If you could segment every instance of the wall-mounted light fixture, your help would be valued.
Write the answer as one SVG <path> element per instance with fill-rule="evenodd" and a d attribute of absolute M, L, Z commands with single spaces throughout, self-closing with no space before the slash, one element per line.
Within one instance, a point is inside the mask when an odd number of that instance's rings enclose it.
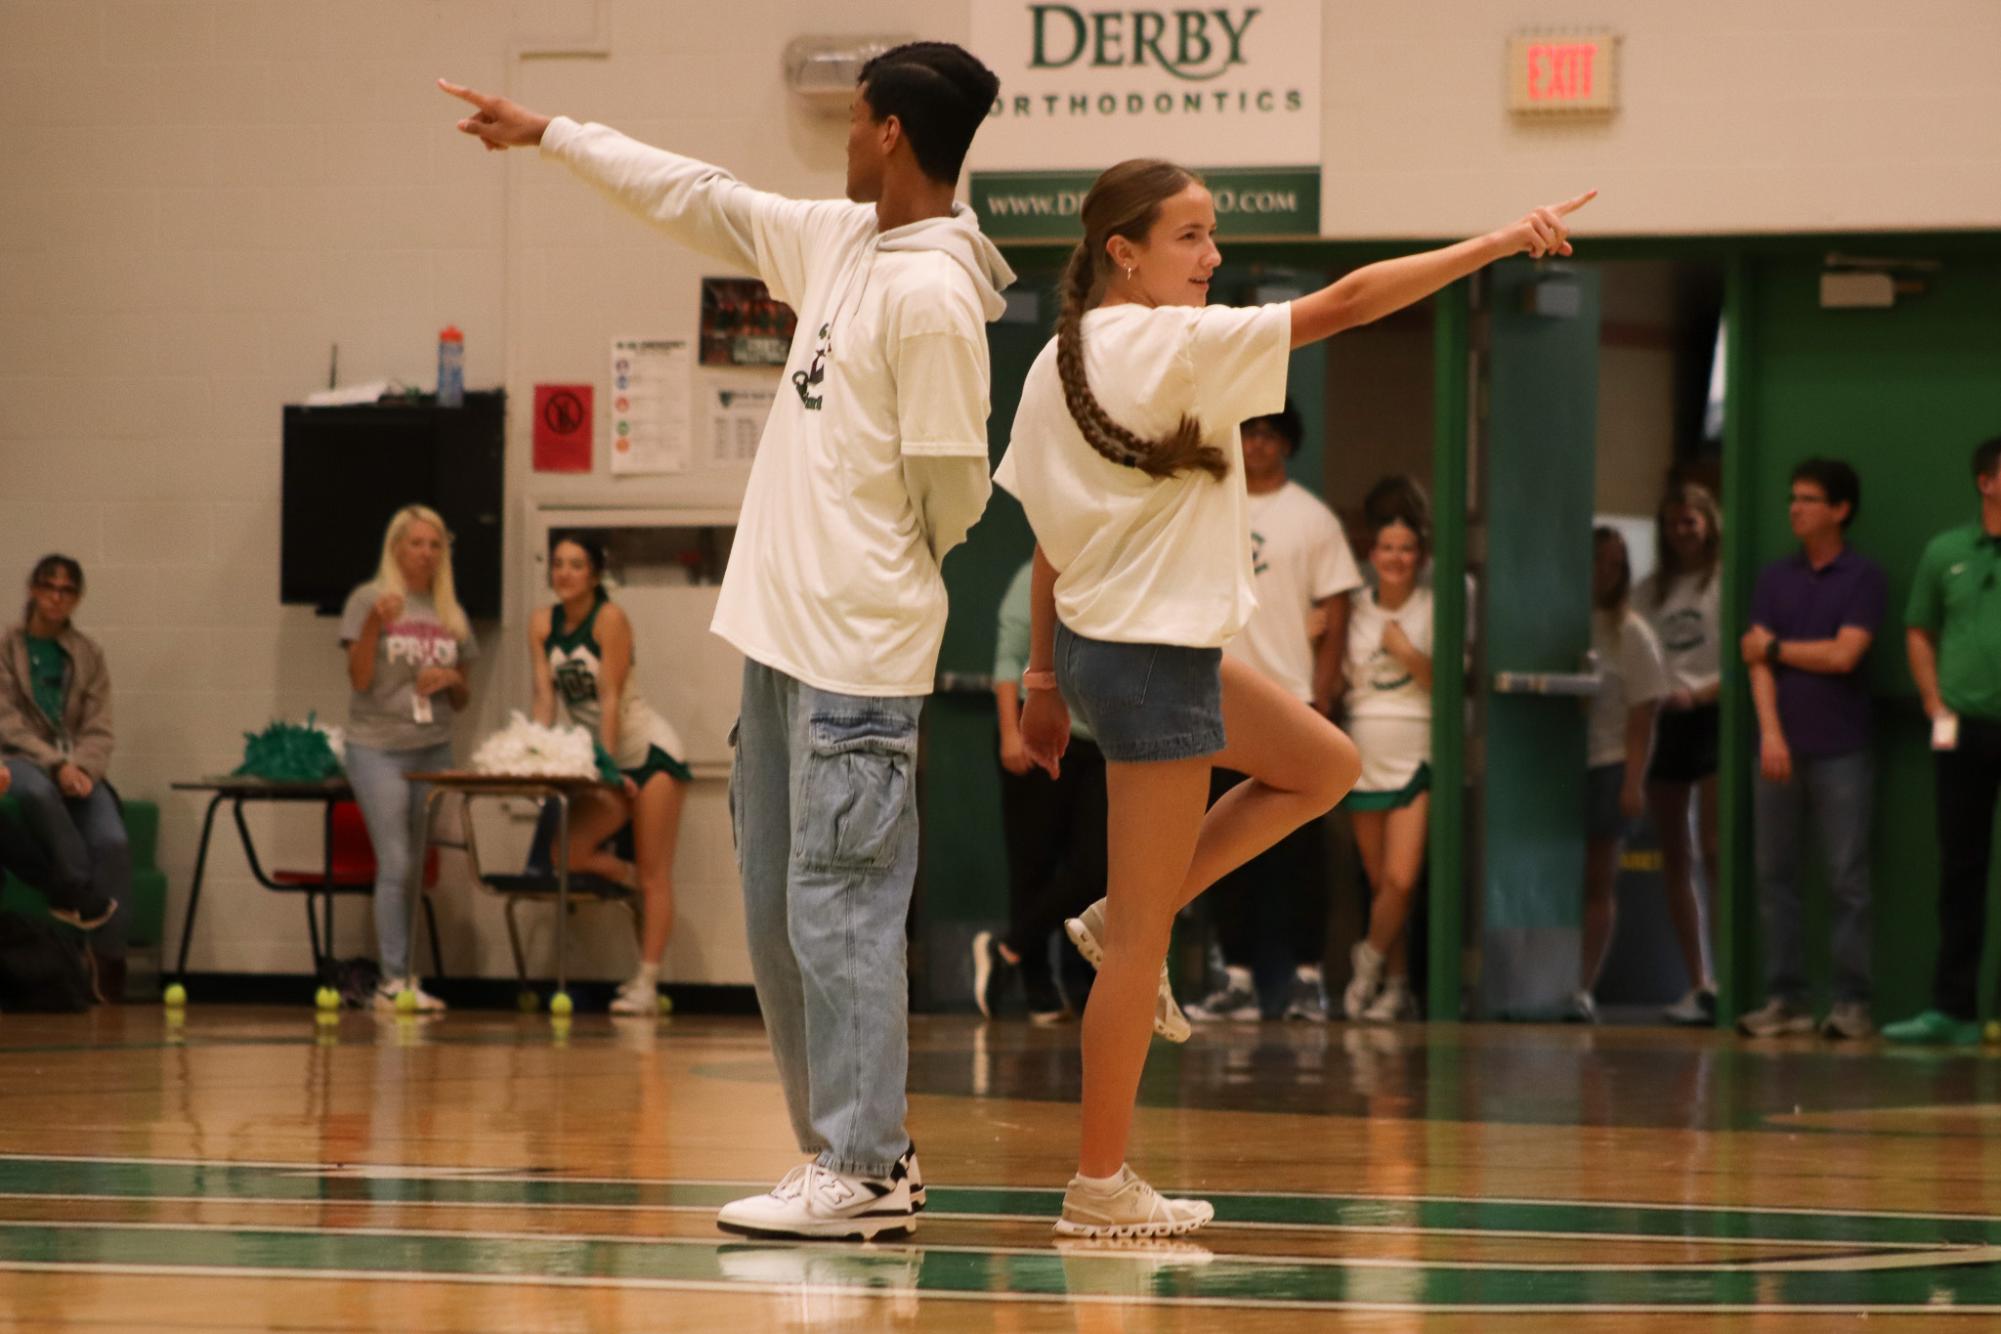
<path fill-rule="evenodd" d="M 815 108 L 829 113 L 846 111 L 864 66 L 871 58 L 910 39 L 906 36 L 801 36 L 788 44 L 783 54 L 783 65 L 789 90 Z"/>
<path fill-rule="evenodd" d="M 1894 306 L 1899 297 L 1922 295 L 1926 290 L 1926 279 L 1941 269 L 1940 261 L 1924 259 L 1865 257 L 1833 252 L 1826 255 L 1820 281 L 1819 305 L 1824 309 L 1865 308 L 1888 308 Z"/>

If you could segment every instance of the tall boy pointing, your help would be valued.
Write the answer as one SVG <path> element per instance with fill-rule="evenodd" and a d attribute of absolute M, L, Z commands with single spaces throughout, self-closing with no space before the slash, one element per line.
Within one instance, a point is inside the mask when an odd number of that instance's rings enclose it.
<path fill-rule="evenodd" d="M 688 247 L 758 276 L 800 317 L 783 384 L 762 436 L 712 628 L 746 655 L 731 791 L 755 983 L 800 1148 L 815 1158 L 789 1172 L 770 1193 L 728 1204 L 717 1219 L 724 1229 L 760 1235 L 847 1237 L 913 1229 L 925 1195 L 904 1121 L 907 1044 L 905 924 L 918 856 L 914 777 L 918 716 L 933 679 L 947 608 L 939 564 L 981 514 L 990 492 L 986 433 L 989 369 L 983 324 L 1002 313 L 1000 292 L 1015 276 L 953 195 L 962 160 L 999 87 L 995 75 L 957 45 L 918 42 L 892 49 L 866 64 L 851 107 L 845 200 L 801 201 L 753 190 L 718 168 L 638 143 L 604 126 L 540 116 L 506 100 L 440 81 L 442 89 L 478 108 L 458 126 L 493 149 L 533 145 Z"/>

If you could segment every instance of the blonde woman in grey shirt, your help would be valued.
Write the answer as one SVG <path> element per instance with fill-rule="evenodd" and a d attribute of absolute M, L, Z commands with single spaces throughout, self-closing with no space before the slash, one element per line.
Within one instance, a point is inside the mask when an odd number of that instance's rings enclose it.
<path fill-rule="evenodd" d="M 375 996 L 376 1007 L 393 1010 L 409 976 L 409 903 L 419 875 L 411 853 L 424 842 L 425 785 L 410 782 L 409 774 L 450 767 L 450 723 L 471 699 L 466 668 L 477 652 L 477 642 L 455 596 L 448 531 L 438 513 L 412 504 L 398 511 L 387 526 L 378 573 L 349 596 L 340 627 L 351 686 L 345 767 L 367 827 L 377 863 L 374 905 L 382 980 Z M 415 990 L 420 1011 L 442 1011 L 443 1003 L 420 987 Z"/>

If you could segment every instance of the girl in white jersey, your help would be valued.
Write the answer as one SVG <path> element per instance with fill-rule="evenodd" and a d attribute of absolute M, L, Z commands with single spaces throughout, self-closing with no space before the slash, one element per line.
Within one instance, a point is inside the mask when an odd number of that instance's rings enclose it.
<path fill-rule="evenodd" d="M 583 537 L 565 534 L 552 542 L 550 583 L 559 601 L 532 614 L 529 638 L 534 680 L 534 718 L 543 725 L 554 723 L 559 705 L 570 722 L 587 728 L 623 774 L 622 788 L 594 788 L 577 796 L 569 824 L 571 869 L 636 887 L 643 893 L 642 958 L 638 973 L 621 987 L 611 1006 L 614 1013 L 652 1015 L 658 1011 L 658 974 L 674 921 L 671 876 L 681 810 L 691 773 L 684 761 L 685 749 L 671 725 L 643 700 L 629 678 L 635 660 L 630 619 L 606 595 L 602 582 L 605 560 L 603 548 Z M 630 865 L 599 846 L 630 819 L 636 860 Z"/>
<path fill-rule="evenodd" d="M 1713 495 L 1697 482 L 1671 484 L 1656 511 L 1656 568 L 1636 589 L 1635 604 L 1658 638 L 1671 682 L 1657 721 L 1656 743 L 1648 775 L 1648 798 L 1663 854 L 1663 889 L 1689 981 L 1687 993 L 1664 1013 L 1671 1022 L 1693 1025 L 1714 1023 L 1717 985 L 1706 961 L 1704 913 L 1694 871 L 1696 855 L 1701 857 L 1702 885 L 1711 889 L 1718 883 L 1717 781 L 1720 714 L 1720 556 L 1722 517 Z M 1699 844 L 1691 837 L 1691 824 L 1699 828 Z"/>
<path fill-rule="evenodd" d="M 1352 977 L 1342 1000 L 1348 1019 L 1387 1022 L 1414 1017 L 1417 1006 L 1409 984 L 1407 925 L 1426 847 L 1430 774 L 1432 651 L 1434 627 L 1432 591 L 1419 582 L 1428 552 L 1429 526 L 1414 512 L 1373 525 L 1370 554 L 1377 586 L 1355 591 L 1348 623 L 1346 720 L 1364 760 L 1360 781 L 1344 800 L 1372 894 L 1368 933 L 1351 950 Z"/>
<path fill-rule="evenodd" d="M 1055 773 L 1077 709 L 1105 753 L 1110 811 L 1108 897 L 1068 924 L 1074 941 L 1102 969 L 1083 1018 L 1083 1142 L 1057 1231 L 1084 1236 L 1166 1235 L 1195 1229 L 1214 1215 L 1206 1201 L 1163 1199 L 1124 1164 L 1134 1102 L 1152 1024 L 1179 1038 L 1187 1029 L 1165 988 L 1163 963 L 1175 912 L 1219 877 L 1334 805 L 1361 769 L 1353 743 L 1309 706 L 1220 651 L 1256 606 L 1238 423 L 1283 408 L 1290 349 L 1386 315 L 1505 255 L 1570 253 L 1563 217 L 1591 196 L 1537 211 L 1510 228 L 1445 249 L 1368 266 L 1303 299 L 1251 309 L 1206 306 L 1210 279 L 1219 264 L 1212 197 L 1194 174 L 1165 161 L 1134 159 L 1100 175 L 1082 205 L 1083 237 L 1063 275 L 1058 332 L 1027 375 L 1009 449 L 994 479 L 1020 498 L 1038 540 L 1024 738 L 1036 761 Z M 1204 814 L 1212 765 L 1250 775 Z"/>

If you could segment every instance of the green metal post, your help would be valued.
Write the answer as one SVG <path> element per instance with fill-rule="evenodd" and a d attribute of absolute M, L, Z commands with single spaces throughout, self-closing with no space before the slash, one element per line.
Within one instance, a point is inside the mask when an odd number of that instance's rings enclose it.
<path fill-rule="evenodd" d="M 1439 293 L 1433 301 L 1434 330 L 1433 361 L 1434 616 L 1432 766 L 1429 842 L 1428 966 L 1427 1013 L 1435 1020 L 1458 1020 L 1462 1012 L 1462 954 L 1464 934 L 1465 720 L 1466 536 L 1468 461 L 1470 291 L 1464 280 Z"/>
<path fill-rule="evenodd" d="M 1751 775 L 1753 762 L 1754 711 L 1749 695 L 1747 673 L 1734 650 L 1736 637 L 1726 632 L 1721 658 L 1719 807 L 1718 814 L 1720 884 L 1714 887 L 1713 935 L 1719 991 L 1717 1025 L 1729 1028 L 1744 1009 L 1755 963 L 1748 949 L 1756 900 L 1751 839 Z M 1724 533 L 1721 623 L 1725 628 L 1746 625 L 1757 548 L 1750 534 L 1755 505 L 1748 374 L 1754 293 L 1750 260 L 1739 250 L 1727 266 L 1724 321 L 1725 367 L 1722 478 Z"/>

